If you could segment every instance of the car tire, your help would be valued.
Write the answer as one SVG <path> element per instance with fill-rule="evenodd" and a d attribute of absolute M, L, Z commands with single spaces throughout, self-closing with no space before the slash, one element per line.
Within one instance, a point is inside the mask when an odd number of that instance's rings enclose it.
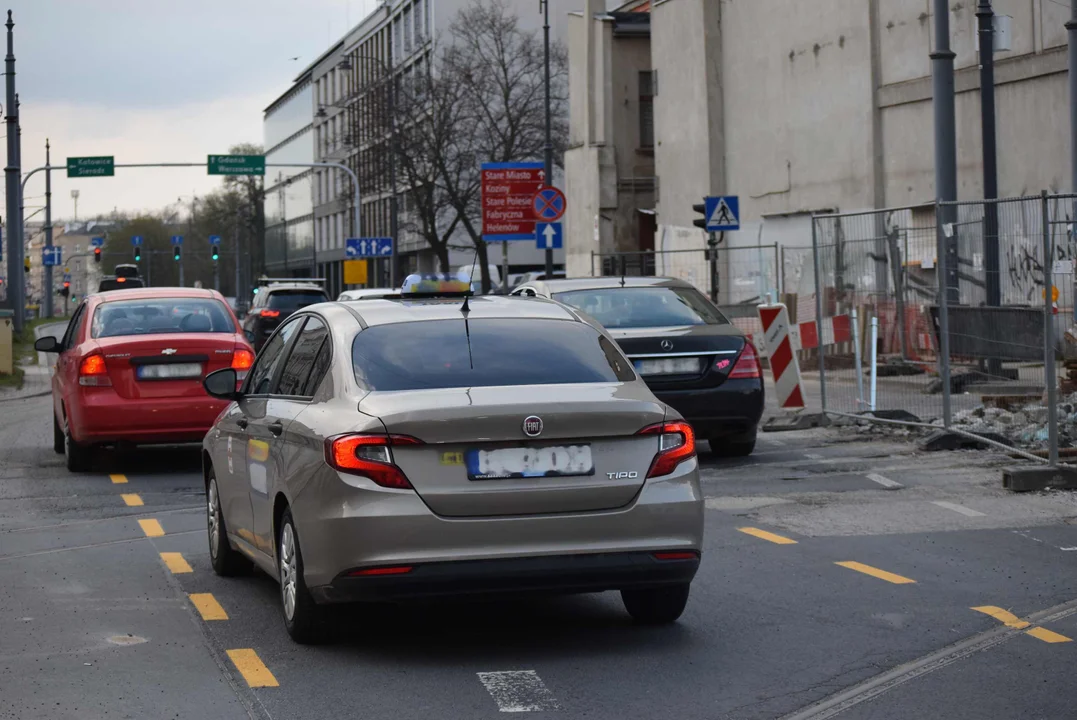
<path fill-rule="evenodd" d="M 290 509 L 286 509 L 282 517 L 277 542 L 278 575 L 280 583 L 283 616 L 287 632 L 295 642 L 302 644 L 317 644 L 322 638 L 321 613 L 305 584 L 302 554 L 298 535 Z"/>
<path fill-rule="evenodd" d="M 649 588 L 621 589 L 622 600 L 628 612 L 637 623 L 654 625 L 673 623 L 680 617 L 686 606 L 689 597 L 690 583 Z"/>
<path fill-rule="evenodd" d="M 68 471 L 73 472 L 85 472 L 89 470 L 91 463 L 92 447 L 77 443 L 71 436 L 70 427 L 67 427 L 64 437 L 64 452 Z"/>
<path fill-rule="evenodd" d="M 231 547 L 227 534 L 227 529 L 220 503 L 220 499 L 215 474 L 211 467 L 206 491 L 207 503 L 207 534 L 210 552 L 211 564 L 215 573 L 220 576 L 229 577 L 241 574 L 249 567 L 249 563 L 245 557 Z"/>
<path fill-rule="evenodd" d="M 756 443 L 756 436 L 753 435 L 749 440 L 731 441 L 719 438 L 714 438 L 709 440 L 712 453 L 720 457 L 746 457 L 751 455 L 754 451 Z"/>
<path fill-rule="evenodd" d="M 66 449 L 65 437 L 63 429 L 54 412 L 54 444 L 53 448 L 56 453 L 64 456 Z"/>

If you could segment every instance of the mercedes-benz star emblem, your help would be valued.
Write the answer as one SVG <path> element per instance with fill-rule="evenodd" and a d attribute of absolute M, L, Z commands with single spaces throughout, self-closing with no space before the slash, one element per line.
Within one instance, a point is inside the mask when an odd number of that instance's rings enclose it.
<path fill-rule="evenodd" d="M 525 434 L 530 437 L 536 437 L 541 434 L 543 427 L 543 421 L 538 416 L 529 416 L 523 420 L 522 428 Z"/>
<path fill-rule="evenodd" d="M 166 355 L 171 355 L 176 354 L 177 350 L 173 348 L 166 348 L 161 351 L 161 354 Z"/>
<path fill-rule="evenodd" d="M 661 349 L 666 350 L 664 351 L 669 351 L 673 349 L 673 343 L 669 340 L 661 340 L 660 345 Z"/>

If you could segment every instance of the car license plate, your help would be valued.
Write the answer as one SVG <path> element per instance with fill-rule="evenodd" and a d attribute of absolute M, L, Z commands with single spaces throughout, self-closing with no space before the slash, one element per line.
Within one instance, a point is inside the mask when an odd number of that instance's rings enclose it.
<path fill-rule="evenodd" d="M 489 450 L 467 450 L 466 461 L 469 479 L 476 480 L 519 478 L 593 475 L 594 471 L 590 445 L 572 445 L 531 448 L 504 448 Z"/>
<path fill-rule="evenodd" d="M 194 378 L 202 376 L 202 368 L 201 363 L 180 363 L 140 365 L 137 374 L 140 379 L 173 379 Z"/>
<path fill-rule="evenodd" d="M 695 375 L 700 373 L 700 361 L 698 357 L 684 357 L 682 358 L 667 358 L 640 360 L 634 361 L 634 366 L 640 375 L 687 374 Z"/>

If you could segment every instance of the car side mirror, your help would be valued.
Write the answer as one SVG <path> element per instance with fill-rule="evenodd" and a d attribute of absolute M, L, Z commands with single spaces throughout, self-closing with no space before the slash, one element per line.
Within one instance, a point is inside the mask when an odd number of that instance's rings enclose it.
<path fill-rule="evenodd" d="M 34 344 L 35 351 L 50 353 L 59 353 L 63 349 L 60 343 L 55 337 L 49 336 L 38 338 Z"/>
<path fill-rule="evenodd" d="M 232 368 L 225 368 L 213 372 L 206 375 L 203 381 L 203 385 L 206 391 L 210 396 L 226 400 L 238 400 L 243 394 L 237 390 L 238 376 L 236 370 Z"/>

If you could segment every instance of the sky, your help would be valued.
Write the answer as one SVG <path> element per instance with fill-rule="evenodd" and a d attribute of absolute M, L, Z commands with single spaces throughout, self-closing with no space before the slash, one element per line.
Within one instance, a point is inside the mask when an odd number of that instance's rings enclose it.
<path fill-rule="evenodd" d="M 243 142 L 262 143 L 262 110 L 289 87 L 295 76 L 378 4 L 378 0 L 52 0 L 10 0 L 6 6 L 13 11 L 17 90 L 20 96 L 23 172 L 45 164 L 45 138 L 52 144 L 52 165 L 63 167 L 67 156 L 113 155 L 117 162 L 204 162 L 208 154 L 226 153 L 230 146 Z M 219 187 L 221 178 L 208 176 L 204 168 L 156 169 L 120 169 L 114 178 L 67 179 L 64 170 L 52 173 L 53 218 L 67 220 L 74 216 L 73 188 L 78 190 L 79 218 L 119 211 L 157 210 Z M 36 174 L 26 189 L 27 216 L 44 203 L 44 173 Z"/>

